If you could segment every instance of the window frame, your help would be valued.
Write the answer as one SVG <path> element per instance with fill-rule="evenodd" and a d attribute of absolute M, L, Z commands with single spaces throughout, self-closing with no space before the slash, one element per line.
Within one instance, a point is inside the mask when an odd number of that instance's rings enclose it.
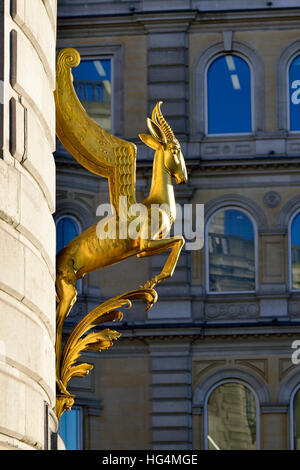
<path fill-rule="evenodd" d="M 300 292 L 300 289 L 294 289 L 293 286 L 292 265 L 292 244 L 291 239 L 292 233 L 291 233 L 293 221 L 299 215 L 300 217 L 300 209 L 298 209 L 298 210 L 294 212 L 294 214 L 290 217 L 288 225 L 288 274 L 289 280 L 288 278 L 289 286 L 289 290 L 292 292 Z"/>
<path fill-rule="evenodd" d="M 235 205 L 227 205 L 219 208 L 210 215 L 206 222 L 205 233 L 205 244 L 204 242 L 205 250 L 205 276 L 206 290 L 207 294 L 212 295 L 235 294 L 253 294 L 257 292 L 258 288 L 258 234 L 257 225 L 255 219 L 245 209 Z M 253 225 L 254 235 L 254 245 L 255 281 L 255 290 L 246 290 L 224 291 L 210 291 L 209 273 L 209 245 L 208 241 L 209 233 L 209 226 L 213 218 L 221 211 L 230 210 L 236 210 L 242 212 L 249 218 Z"/>
<path fill-rule="evenodd" d="M 217 54 L 210 58 L 206 64 L 204 72 L 204 129 L 205 137 L 211 138 L 218 137 L 245 136 L 249 137 L 253 135 L 255 131 L 255 127 L 254 92 L 254 85 L 253 68 L 251 62 L 242 54 L 237 51 L 224 51 Z M 216 59 L 227 55 L 236 56 L 240 58 L 246 62 L 249 68 L 250 76 L 250 87 L 251 115 L 251 131 L 249 132 L 218 133 L 208 133 L 208 117 L 209 113 L 208 106 L 208 72 L 210 67 Z"/>
<path fill-rule="evenodd" d="M 250 385 L 242 380 L 234 378 L 227 378 L 229 379 L 224 379 L 217 382 L 209 388 L 206 394 L 204 399 L 203 416 L 204 422 L 203 426 L 203 430 L 204 450 L 209 450 L 208 441 L 207 434 L 208 436 L 208 401 L 210 396 L 216 388 L 224 384 L 229 383 L 237 383 L 242 385 L 250 390 L 253 394 L 255 399 L 256 407 L 256 450 L 260 450 L 260 405 L 257 393 Z"/>
<path fill-rule="evenodd" d="M 122 137 L 124 134 L 124 44 L 122 43 L 93 44 L 89 45 L 76 44 L 75 41 L 74 46 L 81 56 L 81 60 L 111 59 L 111 134 Z M 59 43 L 57 48 L 62 49 L 70 46 L 67 44 Z"/>
<path fill-rule="evenodd" d="M 290 121 L 289 113 L 290 115 L 289 100 L 289 67 L 292 61 L 300 52 L 300 39 L 296 39 L 296 40 L 288 44 L 283 50 L 279 56 L 276 66 L 276 107 L 277 125 L 278 131 L 288 135 L 294 136 L 299 131 L 289 131 Z"/>

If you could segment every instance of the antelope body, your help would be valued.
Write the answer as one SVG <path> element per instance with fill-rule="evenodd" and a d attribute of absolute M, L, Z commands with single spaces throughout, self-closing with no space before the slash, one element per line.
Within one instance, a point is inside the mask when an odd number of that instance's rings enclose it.
<path fill-rule="evenodd" d="M 187 171 L 179 142 L 161 112 L 161 101 L 153 110 L 152 119 L 147 119 L 149 134 L 139 134 L 141 140 L 155 151 L 150 195 L 141 203 L 148 209 L 141 221 L 138 235 L 133 238 L 128 237 L 124 239 L 119 237 L 118 225 L 121 219 L 129 224 L 132 219 L 120 209 L 115 211 L 117 224 L 116 237 L 99 238 L 97 231 L 97 223 L 85 230 L 57 254 L 56 290 L 57 298 L 57 351 L 57 369 L 59 369 L 60 349 L 63 324 L 77 298 L 76 281 L 89 272 L 114 264 L 135 255 L 140 258 L 151 256 L 171 249 L 168 258 L 160 273 L 143 286 L 151 288 L 173 274 L 181 250 L 184 244 L 184 238 L 180 236 L 166 238 L 176 217 L 176 207 L 172 177 L 179 183 L 187 183 Z M 109 179 L 111 198 L 115 203 L 118 195 L 128 196 L 128 212 L 135 201 L 134 192 L 135 182 L 135 146 L 112 135 L 103 130 L 88 117 L 76 97 L 66 64 L 70 64 L 65 58 L 78 58 L 72 49 L 63 50 L 58 60 L 56 100 L 57 110 L 57 134 L 64 145 L 83 166 Z M 97 144 L 101 135 L 100 143 L 102 146 L 95 157 L 89 134 L 97 132 Z M 64 107 L 64 94 L 66 89 L 74 103 L 74 114 Z M 154 234 L 152 225 L 153 205 L 159 216 L 159 223 Z M 79 121 L 87 122 L 88 127 L 78 130 Z M 76 120 L 76 111 L 78 115 L 73 129 L 70 123 L 70 116 Z M 75 143 L 77 137 L 78 143 L 76 148 Z M 117 176 L 117 170 L 121 176 Z M 122 164 L 124 169 L 122 174 Z"/>

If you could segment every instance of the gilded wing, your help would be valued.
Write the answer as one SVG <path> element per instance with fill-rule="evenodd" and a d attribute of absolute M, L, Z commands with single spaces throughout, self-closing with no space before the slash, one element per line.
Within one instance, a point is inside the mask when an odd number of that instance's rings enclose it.
<path fill-rule="evenodd" d="M 77 97 L 73 84 L 73 78 L 71 69 L 78 66 L 80 62 L 80 55 L 74 48 L 67 48 L 60 51 L 57 60 L 56 83 L 56 89 L 54 93 L 56 106 L 56 133 L 59 140 L 70 154 L 84 167 L 90 171 L 109 180 L 110 200 L 117 214 L 119 205 L 119 196 L 127 196 L 128 207 L 135 202 L 135 194 L 136 156 L 137 150 L 135 145 L 111 134 L 100 127 L 94 120 L 90 118 Z"/>

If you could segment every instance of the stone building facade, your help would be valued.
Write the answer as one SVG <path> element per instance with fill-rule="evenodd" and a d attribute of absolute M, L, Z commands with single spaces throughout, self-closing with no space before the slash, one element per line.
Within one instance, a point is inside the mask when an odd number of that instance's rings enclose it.
<path fill-rule="evenodd" d="M 108 352 L 86 354 L 85 359 L 94 364 L 94 370 L 84 379 L 74 379 L 70 386 L 76 397 L 80 435 L 77 446 L 87 449 L 186 449 L 231 448 L 286 449 L 298 447 L 298 421 L 297 392 L 300 385 L 300 368 L 291 358 L 300 333 L 300 291 L 295 283 L 297 242 L 293 224 L 300 209 L 299 183 L 300 129 L 292 126 L 291 102 L 297 102 L 295 81 L 290 85 L 291 65 L 300 52 L 299 6 L 297 1 L 247 2 L 234 0 L 210 1 L 199 0 L 187 1 L 135 0 L 96 1 L 59 0 L 57 48 L 75 47 L 85 60 L 109 59 L 113 65 L 111 80 L 111 113 L 113 133 L 138 144 L 137 175 L 137 197 L 141 201 L 148 192 L 151 178 L 153 153 L 137 140 L 138 134 L 146 131 L 146 121 L 158 99 L 164 102 L 163 111 L 181 143 L 189 174 L 189 184 L 175 188 L 176 200 L 181 203 L 204 204 L 205 218 L 205 241 L 202 250 L 183 251 L 173 278 L 158 286 L 159 302 L 147 313 L 140 304 L 125 312 L 124 321 L 116 327 L 123 335 Z M 98 204 L 109 201 L 107 182 L 83 170 L 58 144 L 56 154 L 57 176 L 57 198 L 56 221 L 71 217 L 82 231 L 95 221 Z M 166 258 L 166 253 L 142 260 L 133 259 L 86 276 L 79 287 L 79 298 L 66 324 L 66 334 L 76 321 L 106 298 L 137 287 L 159 270 Z M 238 121 L 231 132 L 210 132 L 213 126 L 230 120 L 230 105 L 218 123 L 214 117 L 219 104 L 211 94 L 209 86 L 217 81 L 213 66 L 221 66 L 226 59 L 228 68 L 236 66 L 241 81 L 248 77 L 248 94 L 251 116 L 245 132 Z M 242 234 L 235 228 L 243 217 L 252 228 Z M 231 73 L 233 88 L 240 89 L 236 78 Z"/>
<path fill-rule="evenodd" d="M 55 354 L 54 350 L 55 332 L 55 225 L 53 219 L 56 191 L 54 151 L 55 147 L 55 106 L 53 96 L 55 82 L 56 14 L 56 0 L 2 0 L 0 7 L 1 34 L 0 85 L 1 132 L 0 141 L 1 154 L 0 161 L 1 174 L 0 195 L 0 251 L 1 255 L 0 298 L 0 449 L 46 449 L 50 447 L 51 432 L 56 430 L 58 424 L 53 411 L 55 404 Z"/>

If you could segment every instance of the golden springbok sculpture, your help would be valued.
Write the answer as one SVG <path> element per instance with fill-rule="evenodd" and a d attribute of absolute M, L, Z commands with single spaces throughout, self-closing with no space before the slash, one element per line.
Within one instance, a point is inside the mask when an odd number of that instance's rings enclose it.
<path fill-rule="evenodd" d="M 130 208 L 136 203 L 135 187 L 136 146 L 105 131 L 89 117 L 77 98 L 73 85 L 71 69 L 80 64 L 80 56 L 76 50 L 67 47 L 59 53 L 57 63 L 57 85 L 55 93 L 56 109 L 56 132 L 59 139 L 64 146 L 83 167 L 98 175 L 108 178 L 111 202 L 116 226 L 115 237 L 99 237 L 98 227 L 97 223 L 85 230 L 58 253 L 56 281 L 57 307 L 56 356 L 57 383 L 60 393 L 67 395 L 66 382 L 73 375 L 83 375 L 84 371 L 74 368 L 72 374 L 70 366 L 64 368 L 61 353 L 62 331 L 64 322 L 76 300 L 77 295 L 76 281 L 89 272 L 117 263 L 131 256 L 144 257 L 152 256 L 167 250 L 172 250 L 160 273 L 144 285 L 143 290 L 148 299 L 151 292 L 154 297 L 148 305 L 152 305 L 156 294 L 152 287 L 173 274 L 181 250 L 185 239 L 181 236 L 166 238 L 176 217 L 176 208 L 172 177 L 179 183 L 187 183 L 187 172 L 180 145 L 171 128 L 162 115 L 160 101 L 154 108 L 151 119 L 146 119 L 150 134 L 138 135 L 144 143 L 155 151 L 151 189 L 149 195 L 141 204 L 147 209 L 140 223 L 139 233 L 134 237 L 119 238 L 119 224 L 124 222 L 127 229 L 132 219 Z M 103 309 L 91 315 L 90 327 L 100 323 L 99 319 L 121 303 L 125 304 L 125 299 L 138 298 L 138 290 L 112 299 L 117 300 L 117 304 L 109 305 L 109 309 Z M 154 234 L 151 219 L 155 213 L 158 223 Z M 126 209 L 119 205 L 119 199 L 126 196 Z M 112 337 L 102 338 L 102 346 L 110 344 Z M 66 345 L 63 356 L 70 353 L 70 340 Z M 80 334 L 87 330 L 86 323 Z M 105 220 L 109 228 L 110 218 Z"/>

